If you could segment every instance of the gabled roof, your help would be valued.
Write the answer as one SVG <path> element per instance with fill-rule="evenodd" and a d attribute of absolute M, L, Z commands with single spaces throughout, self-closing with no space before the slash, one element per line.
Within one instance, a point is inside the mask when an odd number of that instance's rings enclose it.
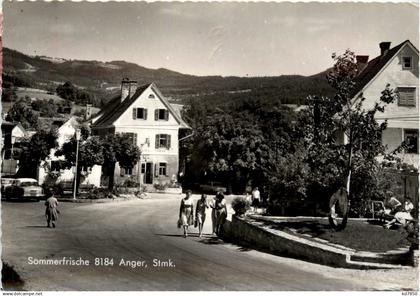
<path fill-rule="evenodd" d="M 385 67 L 392 58 L 396 56 L 403 47 L 407 44 L 409 44 L 418 52 L 417 48 L 408 40 L 406 40 L 398 45 L 388 50 L 388 51 L 385 55 L 381 55 L 368 62 L 367 66 L 363 70 L 356 78 L 355 82 L 356 82 L 355 86 L 351 94 L 351 97 L 354 97 L 360 93 L 371 80 L 375 78 L 378 73 Z"/>
<path fill-rule="evenodd" d="M 180 116 L 166 99 L 157 88 L 154 83 L 151 83 L 138 87 L 135 92 L 134 95 L 129 98 L 124 100 L 121 103 L 121 97 L 120 95 L 114 98 L 108 103 L 104 109 L 100 111 L 100 118 L 96 122 L 92 124 L 92 128 L 99 127 L 107 127 L 112 126 L 117 119 L 134 103 L 147 88 L 151 87 L 152 89 L 157 95 L 161 101 L 175 118 L 181 126 L 183 128 L 189 128 L 189 126 L 184 122 Z"/>
<path fill-rule="evenodd" d="M 15 127 L 21 128 L 20 129 L 24 132 L 22 133 L 26 134 L 26 130 L 23 127 L 19 122 L 14 122 L 2 121 L 1 125 L 1 129 L 3 134 L 10 134 Z"/>

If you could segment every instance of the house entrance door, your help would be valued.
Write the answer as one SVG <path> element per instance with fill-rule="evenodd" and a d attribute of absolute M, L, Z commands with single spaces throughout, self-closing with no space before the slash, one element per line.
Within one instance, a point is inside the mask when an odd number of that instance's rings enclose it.
<path fill-rule="evenodd" d="M 146 162 L 145 175 L 145 184 L 152 184 L 153 182 L 153 163 L 149 162 L 147 164 Z"/>

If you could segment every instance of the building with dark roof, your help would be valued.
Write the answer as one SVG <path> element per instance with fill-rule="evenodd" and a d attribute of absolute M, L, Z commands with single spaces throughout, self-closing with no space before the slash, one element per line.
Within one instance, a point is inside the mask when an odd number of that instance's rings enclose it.
<path fill-rule="evenodd" d="M 1 126 L 1 160 L 2 158 L 1 167 L 1 172 L 2 176 L 7 175 L 13 175 L 16 173 L 18 165 L 18 161 L 14 155 L 16 154 L 16 150 L 19 150 L 19 142 L 29 135 L 28 134 L 27 131 L 23 128 L 21 124 L 17 122 L 12 122 L 2 121 Z"/>
<path fill-rule="evenodd" d="M 387 147 L 388 151 L 394 151 L 404 140 L 411 144 L 409 149 L 400 155 L 404 162 L 413 165 L 418 169 L 418 138 L 419 116 L 419 51 L 408 39 L 394 47 L 391 47 L 391 42 L 381 42 L 379 45 L 379 55 L 370 61 L 368 56 L 357 56 L 358 66 L 361 72 L 357 77 L 353 96 L 355 99 L 361 96 L 365 97 L 364 106 L 367 110 L 374 106 L 379 100 L 382 92 L 388 84 L 397 94 L 397 100 L 385 107 L 385 113 L 376 113 L 376 119 L 380 123 L 386 120 L 388 124 L 387 129 L 383 132 L 382 137 L 383 142 Z"/>
<path fill-rule="evenodd" d="M 111 100 L 91 121 L 92 134 L 103 137 L 107 135 L 120 133 L 130 138 L 142 151 L 141 161 L 134 167 L 127 167 L 123 168 L 117 165 L 114 172 L 114 179 L 121 182 L 125 179 L 131 178 L 144 184 L 167 183 L 177 178 L 179 165 L 179 158 L 178 135 L 180 129 L 189 129 L 188 125 L 182 119 L 178 108 L 174 108 L 162 94 L 154 83 L 138 86 L 136 81 L 124 79 L 121 84 L 121 93 Z M 107 182 L 106 176 L 103 182 Z"/>

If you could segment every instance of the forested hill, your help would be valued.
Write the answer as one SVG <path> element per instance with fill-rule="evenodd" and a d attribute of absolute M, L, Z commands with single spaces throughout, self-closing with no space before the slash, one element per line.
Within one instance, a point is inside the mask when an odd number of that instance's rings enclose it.
<path fill-rule="evenodd" d="M 174 101 L 183 101 L 190 98 L 201 99 L 211 99 L 223 101 L 227 98 L 239 98 L 243 96 L 252 96 L 263 97 L 268 100 L 280 100 L 285 104 L 304 103 L 304 99 L 310 94 L 328 95 L 333 92 L 327 83 L 324 72 L 312 76 L 286 75 L 270 77 L 242 77 L 202 76 L 188 75 L 166 69 L 149 69 L 136 64 L 123 61 L 115 61 L 109 62 L 70 60 L 40 56 L 29 56 L 15 50 L 3 48 L 3 79 L 5 86 L 9 85 L 29 87 L 43 89 L 54 92 L 57 86 L 69 81 L 77 87 L 92 94 L 94 98 L 93 103 L 99 107 L 106 102 L 118 91 L 121 79 L 125 77 L 136 80 L 141 84 L 155 82 L 165 95 L 169 97 Z"/>

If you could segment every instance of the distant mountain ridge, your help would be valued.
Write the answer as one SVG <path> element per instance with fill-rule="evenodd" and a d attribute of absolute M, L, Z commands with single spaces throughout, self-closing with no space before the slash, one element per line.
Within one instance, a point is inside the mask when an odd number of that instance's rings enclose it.
<path fill-rule="evenodd" d="M 14 49 L 3 48 L 3 76 L 14 77 L 32 87 L 36 88 L 54 90 L 58 85 L 68 81 L 81 88 L 95 95 L 101 103 L 106 103 L 118 90 L 121 79 L 125 77 L 136 80 L 141 84 L 153 82 L 161 89 L 164 95 L 169 97 L 174 101 L 182 101 L 189 98 L 195 99 L 212 95 L 233 93 L 237 94 L 245 90 L 259 95 L 264 94 L 275 99 L 279 99 L 287 103 L 302 103 L 309 94 L 328 95 L 332 92 L 325 78 L 325 72 L 310 76 L 290 75 L 260 77 L 210 76 L 197 76 L 184 74 L 164 68 L 150 69 L 133 63 L 122 61 L 101 62 L 97 61 L 70 60 L 55 57 L 37 56 L 28 56 Z"/>

